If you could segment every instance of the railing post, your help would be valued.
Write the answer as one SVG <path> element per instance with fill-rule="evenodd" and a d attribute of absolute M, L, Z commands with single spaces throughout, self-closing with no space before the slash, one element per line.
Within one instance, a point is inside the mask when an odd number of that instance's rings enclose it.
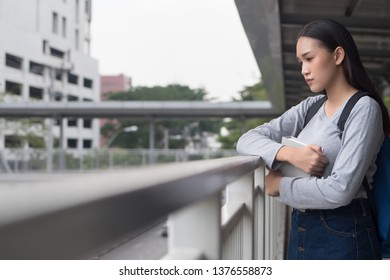
<path fill-rule="evenodd" d="M 171 214 L 168 220 L 168 254 L 165 258 L 180 259 L 197 259 L 201 258 L 210 259 L 221 259 L 221 215 L 220 211 L 221 207 L 221 197 L 220 192 Z"/>
<path fill-rule="evenodd" d="M 272 220 L 271 214 L 272 208 L 271 206 L 272 202 L 270 197 L 269 196 L 265 196 L 265 201 L 264 214 L 265 212 L 264 227 L 265 230 L 264 235 L 265 233 L 264 239 L 265 243 L 264 252 L 264 259 L 267 260 L 271 259 L 271 252 L 272 248 L 271 244 L 272 240 L 272 232 L 271 228 Z"/>
<path fill-rule="evenodd" d="M 253 216 L 254 212 L 254 173 L 250 172 L 238 180 L 232 183 L 227 186 L 226 195 L 226 203 L 241 203 L 245 204 L 245 210 L 243 216 L 243 224 L 242 247 L 242 259 L 254 259 L 254 228 L 253 224 L 254 220 Z"/>
<path fill-rule="evenodd" d="M 255 190 L 254 225 L 255 231 L 254 238 L 254 259 L 265 260 L 265 186 L 264 182 L 265 176 L 265 167 L 263 163 L 260 167 L 255 170 L 255 177 L 254 175 L 255 183 L 255 187 L 254 192 Z"/>

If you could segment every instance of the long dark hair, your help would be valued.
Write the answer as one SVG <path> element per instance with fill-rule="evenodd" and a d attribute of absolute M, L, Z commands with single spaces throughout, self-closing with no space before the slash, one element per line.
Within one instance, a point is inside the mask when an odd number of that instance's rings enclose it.
<path fill-rule="evenodd" d="M 377 101 L 381 108 L 383 123 L 383 129 L 386 136 L 389 136 L 390 132 L 390 121 L 388 111 L 381 98 L 377 92 L 374 85 L 368 75 L 361 61 L 359 53 L 351 34 L 343 25 L 336 21 L 327 19 L 319 19 L 311 22 L 304 26 L 298 35 L 297 39 L 304 36 L 319 40 L 321 44 L 331 52 L 332 52 L 339 46 L 343 48 L 345 52 L 345 57 L 343 61 L 343 68 L 347 80 L 351 85 L 359 90 L 365 91 L 369 93 L 371 97 Z"/>

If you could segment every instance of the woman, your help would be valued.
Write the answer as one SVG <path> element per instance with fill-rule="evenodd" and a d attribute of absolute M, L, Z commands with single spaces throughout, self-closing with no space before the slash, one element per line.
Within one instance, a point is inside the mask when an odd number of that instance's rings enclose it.
<path fill-rule="evenodd" d="M 367 195 L 362 184 L 365 175 L 370 183 L 376 168 L 375 159 L 385 135 L 389 135 L 390 127 L 387 110 L 364 69 L 352 36 L 344 26 L 332 20 L 316 20 L 306 25 L 299 34 L 296 45 L 296 55 L 301 67 L 301 72 L 311 91 L 327 95 L 326 101 L 304 128 L 304 120 L 307 111 L 322 95 L 310 97 L 288 110 L 280 117 L 249 131 L 241 136 L 237 144 L 238 152 L 245 155 L 258 155 L 264 160 L 270 171 L 265 180 L 267 195 L 279 196 L 280 200 L 293 208 L 288 251 L 288 259 L 381 259 L 380 247 Z M 354 106 L 347 121 L 341 138 L 336 124 L 347 100 L 358 91 L 368 92 L 371 96 L 363 96 Z M 310 174 L 312 177 L 282 177 L 277 170 L 282 162 L 288 162 Z M 283 136 L 296 136 L 300 141 L 310 145 L 299 148 L 285 146 L 280 143 Z"/>

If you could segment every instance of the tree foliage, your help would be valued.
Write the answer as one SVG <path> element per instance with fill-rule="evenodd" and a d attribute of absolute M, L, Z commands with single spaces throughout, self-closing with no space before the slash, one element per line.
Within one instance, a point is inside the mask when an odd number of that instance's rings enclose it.
<path fill-rule="evenodd" d="M 173 84 L 165 87 L 160 86 L 150 87 L 136 87 L 132 90 L 125 92 L 114 93 L 109 95 L 108 98 L 110 100 L 117 100 L 136 101 L 181 101 L 198 101 L 207 100 L 206 98 L 207 92 L 203 89 L 192 89 L 187 86 L 177 84 Z"/>
<path fill-rule="evenodd" d="M 242 134 L 248 130 L 266 122 L 268 120 L 265 118 L 256 118 L 247 120 L 241 119 L 229 119 L 225 121 L 224 126 L 227 130 L 229 134 L 222 136 L 221 134 L 218 139 L 221 143 L 223 149 L 234 149 L 236 145 L 238 139 Z M 263 101 L 268 100 L 267 96 L 266 91 L 262 82 L 259 82 L 253 85 L 245 87 L 240 93 L 240 99 L 236 99 L 235 101 Z"/>
<path fill-rule="evenodd" d="M 205 132 L 215 133 L 219 133 L 221 121 L 209 120 L 173 119 L 161 119 L 155 121 L 155 148 L 163 148 L 167 146 L 171 149 L 176 149 L 183 148 L 193 139 Z M 175 84 L 164 87 L 160 86 L 150 87 L 137 87 L 129 91 L 110 94 L 107 100 L 124 101 L 207 101 L 207 92 L 203 89 L 192 89 L 187 86 Z M 109 138 L 118 131 L 130 126 L 137 126 L 139 130 L 128 133 L 124 132 L 119 134 L 110 146 L 112 147 L 131 148 L 149 148 L 149 126 L 150 120 L 130 119 L 120 119 L 119 125 L 107 124 L 102 128 L 102 134 Z"/>

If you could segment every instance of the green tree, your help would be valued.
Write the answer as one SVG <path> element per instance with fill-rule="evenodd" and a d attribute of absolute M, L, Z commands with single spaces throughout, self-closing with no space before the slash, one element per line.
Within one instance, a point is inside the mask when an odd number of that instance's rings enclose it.
<path fill-rule="evenodd" d="M 9 118 L 0 118 L 0 135 L 6 131 L 12 131 L 12 134 L 8 134 L 5 140 L 5 144 L 7 148 L 21 148 L 26 143 L 33 148 L 45 148 L 44 136 L 47 130 L 44 120 L 39 118 L 23 118 L 19 119 Z M 21 97 L 15 96 L 11 93 L 7 92 L 0 92 L 0 102 L 4 102 L 5 99 L 13 101 L 19 101 Z M 20 91 L 22 86 L 16 85 L 10 91 Z"/>
<path fill-rule="evenodd" d="M 119 100 L 134 101 L 173 101 L 177 100 L 194 101 L 199 100 L 197 101 L 207 100 L 206 96 L 207 92 L 203 89 L 192 89 L 187 86 L 177 84 L 173 84 L 165 87 L 161 86 L 147 87 L 144 86 L 140 87 L 136 87 L 132 90 L 124 92 L 115 93 L 108 95 L 108 100 L 114 100 L 121 101 Z"/>
<path fill-rule="evenodd" d="M 167 130 L 169 135 L 169 148 L 174 149 L 184 148 L 191 137 L 204 132 L 218 133 L 222 122 L 218 120 L 166 119 L 155 121 L 155 148 L 164 148 L 165 142 L 164 134 Z M 137 87 L 129 91 L 110 94 L 107 100 L 122 101 L 207 101 L 207 92 L 203 89 L 192 89 L 187 86 L 174 84 L 164 87 L 160 86 L 150 87 Z M 129 133 L 122 132 L 112 143 L 110 147 L 131 148 L 148 148 L 149 142 L 149 120 L 125 119 L 120 119 L 117 125 L 110 123 L 106 124 L 101 130 L 102 134 L 108 138 L 117 131 L 126 127 L 133 126 L 137 126 L 139 130 Z"/>
<path fill-rule="evenodd" d="M 238 93 L 240 93 L 240 100 L 245 101 L 264 101 L 269 100 L 263 83 L 261 81 L 251 86 L 247 86 L 242 90 Z"/>
<path fill-rule="evenodd" d="M 223 149 L 235 149 L 236 144 L 238 139 L 242 134 L 248 130 L 266 122 L 269 119 L 263 118 L 254 118 L 245 120 L 233 118 L 235 119 L 226 119 L 223 125 L 227 131 L 227 135 L 220 135 L 217 141 L 221 142 Z M 240 92 L 240 99 L 236 99 L 233 101 L 264 101 L 268 100 L 267 94 L 263 84 L 261 81 L 251 86 L 247 86 Z"/>

